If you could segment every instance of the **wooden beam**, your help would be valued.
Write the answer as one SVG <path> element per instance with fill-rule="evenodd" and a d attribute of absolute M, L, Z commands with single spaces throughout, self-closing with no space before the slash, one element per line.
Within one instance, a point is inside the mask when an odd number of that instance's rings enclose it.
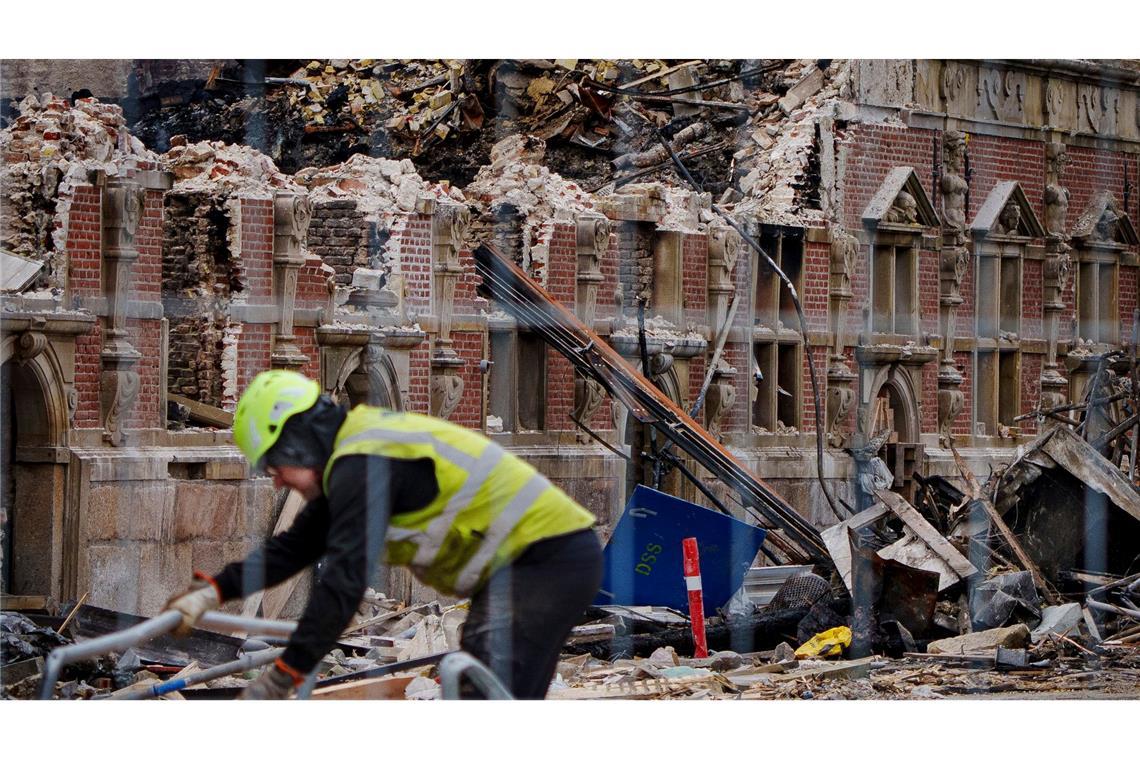
<path fill-rule="evenodd" d="M 1040 449 L 1088 487 L 1106 495 L 1113 504 L 1140 521 L 1140 497 L 1126 476 L 1097 452 L 1093 447 L 1066 428 L 1053 428 L 1053 433 Z"/>
<path fill-rule="evenodd" d="M 0 609 L 14 611 L 18 611 L 47 609 L 47 597 L 35 595 L 16 595 L 0 594 Z"/>
<path fill-rule="evenodd" d="M 302 574 L 298 573 L 273 588 L 252 594 L 243 602 L 242 615 L 248 617 L 255 616 L 260 605 L 264 618 L 276 618 L 292 594 Z M 274 535 L 281 533 L 291 526 L 296 516 L 306 503 L 304 497 L 297 492 L 291 490 L 275 525 Z"/>
<path fill-rule="evenodd" d="M 884 489 L 876 489 L 875 494 L 895 515 L 899 517 L 910 530 L 922 540 L 961 578 L 967 578 L 977 573 L 978 570 L 908 503 L 899 495 Z"/>
<path fill-rule="evenodd" d="M 227 428 L 232 427 L 234 415 L 216 407 L 193 400 L 187 397 L 172 393 L 168 393 L 168 399 L 186 407 L 192 420 L 217 427 Z"/>
<path fill-rule="evenodd" d="M 990 521 L 1013 552 L 1018 561 L 1031 575 L 1035 585 L 1042 590 L 1045 597 L 1050 604 L 1058 604 L 1062 601 L 1050 588 L 1046 583 L 1038 567 L 1025 551 L 1010 529 L 1004 522 L 991 502 L 984 497 L 975 501 L 981 504 Z"/>
<path fill-rule="evenodd" d="M 403 700 L 406 687 L 417 676 L 398 676 L 394 677 L 381 677 L 343 683 L 315 689 L 311 695 L 311 699 L 318 700 Z"/>

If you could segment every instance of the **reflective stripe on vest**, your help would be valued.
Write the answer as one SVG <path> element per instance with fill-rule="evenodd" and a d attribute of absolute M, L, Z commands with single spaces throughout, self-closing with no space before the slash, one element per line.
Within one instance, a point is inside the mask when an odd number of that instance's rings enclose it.
<path fill-rule="evenodd" d="M 525 513 L 552 484 L 543 476 L 536 471 L 511 499 L 491 524 L 479 548 L 468 561 L 460 572 L 455 585 L 460 594 L 467 594 L 474 588 L 482 573 L 511 531 Z"/>
<path fill-rule="evenodd" d="M 468 475 L 463 485 L 448 501 L 443 511 L 423 529 L 409 529 L 391 525 L 388 529 L 388 541 L 406 541 L 416 544 L 417 550 L 411 565 L 421 567 L 428 567 L 438 554 L 455 518 L 470 505 L 475 496 L 504 456 L 505 451 L 495 443 L 488 444 L 478 459 L 440 440 L 432 434 L 382 429 L 370 429 L 345 439 L 342 444 L 346 445 L 364 440 L 389 441 L 399 443 L 431 444 L 438 455 L 466 471 Z M 527 508 L 535 502 L 533 498 L 527 501 Z M 508 534 L 517 517 L 507 529 Z M 497 518 L 492 528 L 499 523 Z M 518 517 L 525 512 L 525 507 Z"/>

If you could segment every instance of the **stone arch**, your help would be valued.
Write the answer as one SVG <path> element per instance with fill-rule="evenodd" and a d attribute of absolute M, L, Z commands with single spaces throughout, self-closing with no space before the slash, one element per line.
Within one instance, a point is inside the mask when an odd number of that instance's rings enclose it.
<path fill-rule="evenodd" d="M 866 419 L 863 432 L 867 435 L 871 435 L 869 415 L 873 413 L 874 400 L 878 398 L 885 392 L 890 395 L 894 412 L 893 424 L 900 442 L 918 442 L 921 430 L 921 415 L 919 407 L 920 396 L 915 387 L 914 378 L 905 368 L 898 364 L 892 363 L 880 367 L 873 376 L 868 393 L 863 397 L 870 400 L 871 408 L 865 410 Z"/>
<path fill-rule="evenodd" d="M 6 336 L 0 346 L 0 365 L 7 367 L 13 384 L 10 390 L 14 397 L 19 394 L 21 401 L 14 410 L 21 438 L 17 443 L 22 446 L 55 447 L 67 447 L 71 413 L 75 405 L 74 389 L 65 380 L 61 364 L 52 344 L 42 333 L 25 332 L 15 335 Z"/>
<path fill-rule="evenodd" d="M 347 401 L 350 407 L 363 403 L 376 406 L 383 406 L 400 412 L 404 408 L 398 373 L 392 360 L 386 351 L 369 345 L 355 350 L 347 356 L 335 374 L 332 390 L 333 396 L 341 403 Z"/>
<path fill-rule="evenodd" d="M 3 442 L 2 483 L 4 517 L 3 534 L 2 586 L 5 593 L 54 597 L 58 595 L 63 552 L 63 532 L 59 523 L 65 514 L 68 430 L 74 403 L 74 392 L 65 381 L 61 364 L 52 344 L 41 332 L 24 332 L 5 337 L 0 345 L 1 421 Z"/>

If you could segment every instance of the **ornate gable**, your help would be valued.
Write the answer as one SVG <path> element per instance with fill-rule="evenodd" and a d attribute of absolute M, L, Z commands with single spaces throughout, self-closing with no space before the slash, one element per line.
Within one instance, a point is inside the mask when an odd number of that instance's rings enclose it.
<path fill-rule="evenodd" d="M 1005 181 L 995 185 L 978 211 L 971 225 L 971 232 L 978 237 L 1000 236 L 1014 238 L 1045 238 L 1046 232 L 1033 210 L 1018 181 Z"/>
<path fill-rule="evenodd" d="M 864 224 L 869 226 L 919 231 L 923 228 L 942 226 L 932 204 L 912 167 L 899 166 L 890 171 L 863 212 L 862 217 Z"/>
<path fill-rule="evenodd" d="M 1097 193 L 1073 226 L 1072 238 L 1081 244 L 1108 247 L 1121 247 L 1134 246 L 1140 243 L 1137 233 L 1131 221 L 1111 192 L 1103 191 Z"/>

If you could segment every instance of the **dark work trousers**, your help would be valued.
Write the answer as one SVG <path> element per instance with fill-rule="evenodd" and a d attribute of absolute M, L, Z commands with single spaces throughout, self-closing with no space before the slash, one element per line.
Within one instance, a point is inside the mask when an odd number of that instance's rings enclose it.
<path fill-rule="evenodd" d="M 473 596 L 469 614 L 463 628 L 460 647 L 488 666 L 517 699 L 543 699 L 556 669 L 561 648 L 573 627 L 580 623 L 587 606 L 592 603 L 600 587 L 603 568 L 601 545 L 592 530 L 588 529 L 537 542 L 529 547 L 512 563 L 495 572 L 484 587 Z M 479 696 L 465 678 L 461 698 L 471 698 Z"/>

